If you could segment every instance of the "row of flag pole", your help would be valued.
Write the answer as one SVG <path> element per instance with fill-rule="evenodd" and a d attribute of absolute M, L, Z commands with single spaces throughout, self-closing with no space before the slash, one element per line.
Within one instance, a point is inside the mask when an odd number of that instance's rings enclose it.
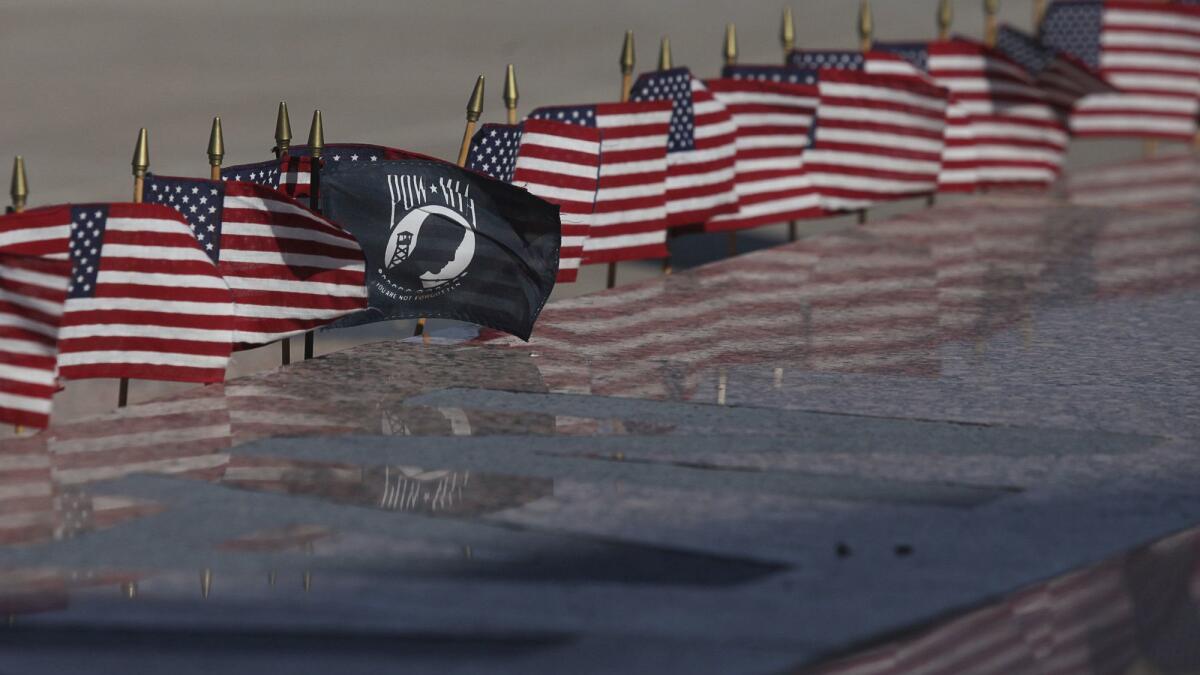
<path fill-rule="evenodd" d="M 214 118 L 207 150 L 210 172 L 206 180 L 151 175 L 148 134 L 141 128 L 132 162 L 133 204 L 51 206 L 26 213 L 27 183 L 21 157 L 14 164 L 12 214 L 0 228 L 0 253 L 52 259 L 8 273 L 21 286 L 7 296 L 34 293 L 38 327 L 21 317 L 21 351 L 4 365 L 18 376 L 14 395 L 46 400 L 34 413 L 9 415 L 17 423 L 44 424 L 58 377 L 120 377 L 119 405 L 127 403 L 129 378 L 219 382 L 231 349 L 281 341 L 283 363 L 290 363 L 290 336 L 305 334 L 305 358 L 312 358 L 315 329 L 356 313 L 362 321 L 417 317 L 420 335 L 428 315 L 458 318 L 526 336 L 554 281 L 573 281 L 580 264 L 606 264 L 611 288 L 619 261 L 659 258 L 670 273 L 668 238 L 692 231 L 727 232 L 730 254 L 736 253 L 736 230 L 785 221 L 794 240 L 797 220 L 850 211 L 865 223 L 869 206 L 897 199 L 1009 186 L 1046 186 L 1057 177 L 1068 136 L 1066 113 L 1095 94 L 1127 99 L 1088 110 L 1077 134 L 1178 138 L 1180 116 L 1194 135 L 1200 84 L 1200 15 L 1194 3 L 1150 0 L 1062 0 L 1034 4 L 1037 38 L 997 23 L 998 1 L 985 0 L 985 42 L 950 37 L 954 5 L 942 0 L 937 10 L 938 41 L 892 43 L 876 41 L 871 6 L 863 0 L 858 17 L 858 51 L 796 49 L 792 12 L 785 8 L 780 34 L 784 65 L 740 65 L 735 26 L 725 27 L 722 77 L 703 80 L 674 65 L 669 38 L 660 41 L 657 69 L 635 78 L 634 34 L 627 31 L 621 48 L 619 102 L 536 108 L 520 122 L 515 68 L 506 68 L 503 94 L 506 124 L 482 124 L 485 78 L 479 76 L 468 103 L 457 167 L 405 151 L 362 144 L 325 144 L 321 111 L 315 111 L 307 145 L 293 148 L 286 102 L 278 105 L 274 162 L 226 167 L 220 117 Z M 489 318 L 476 306 L 445 311 L 435 302 L 401 312 L 374 304 L 376 289 L 410 298 L 383 270 L 407 262 L 421 281 L 410 296 L 435 299 L 462 283 L 463 252 L 497 238 L 403 230 L 396 211 L 430 203 L 426 185 L 438 198 L 474 219 L 477 206 L 526 242 L 514 262 L 491 250 L 495 282 L 513 281 L 525 296 L 497 298 L 510 304 Z M 394 239 L 371 243 L 363 206 L 386 208 L 360 190 L 386 173 Z M 554 245 L 549 247 L 544 213 L 533 201 L 512 212 L 520 198 L 478 179 L 482 173 L 557 206 Z M 1142 120 L 1165 102 L 1182 106 L 1158 128 Z M 56 300 L 55 277 L 66 290 L 58 313 L 42 311 Z M 412 259 L 422 240 L 426 255 L 449 255 L 436 263 Z M 321 187 L 330 171 L 338 189 L 328 195 Z"/>

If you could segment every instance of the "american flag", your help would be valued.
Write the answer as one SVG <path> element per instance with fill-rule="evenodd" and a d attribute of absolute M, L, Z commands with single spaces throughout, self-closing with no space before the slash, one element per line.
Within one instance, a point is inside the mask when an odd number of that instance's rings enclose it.
<path fill-rule="evenodd" d="M 234 319 L 231 292 L 212 261 L 200 247 L 187 222 L 174 210 L 155 204 L 113 203 L 46 207 L 0 218 L 0 250 L 51 256 L 72 261 L 72 275 L 59 336 L 58 370 L 65 379 L 117 377 L 190 382 L 222 382 L 231 350 Z"/>
<path fill-rule="evenodd" d="M 950 90 L 952 99 L 959 102 L 970 122 L 975 158 L 974 165 L 980 187 L 1007 186 L 1046 187 L 1058 177 L 1069 140 L 1062 111 L 1055 108 L 1030 74 L 999 51 L 962 37 L 925 44 L 876 45 L 880 49 L 900 54 L 925 71 L 940 85 Z"/>
<path fill-rule="evenodd" d="M 221 175 L 224 180 L 243 181 L 275 189 L 295 199 L 309 199 L 311 194 L 313 158 L 288 155 L 279 159 L 251 164 L 230 166 L 222 168 Z"/>
<path fill-rule="evenodd" d="M 1051 103 L 1065 110 L 1069 110 L 1081 99 L 1089 94 L 1110 93 L 1115 90 L 1097 71 L 1071 54 L 1050 47 L 1036 38 L 1010 26 L 1000 26 L 997 36 L 996 49 L 1026 70 L 1045 93 Z"/>
<path fill-rule="evenodd" d="M 559 206 L 562 238 L 557 282 L 574 282 L 577 278 L 596 198 L 600 157 L 600 131 L 594 128 L 536 119 L 530 119 L 519 125 L 487 124 L 473 138 L 467 167 L 525 188 L 532 194 Z"/>
<path fill-rule="evenodd" d="M 759 80 L 749 67 L 727 67 L 723 78 L 706 82 L 708 89 L 730 112 L 738 129 L 736 144 L 736 188 L 739 207 L 737 213 L 715 216 L 704 228 L 710 231 L 732 230 L 819 216 L 823 213 L 818 196 L 804 168 L 803 153 L 808 144 L 818 101 L 818 92 L 815 84 L 785 84 Z"/>
<path fill-rule="evenodd" d="M 1189 141 L 1197 132 L 1198 97 L 1200 93 L 1200 6 L 1176 3 L 1122 0 L 1058 0 L 1047 9 L 1040 38 L 1048 45 L 1073 55 L 1102 74 L 1120 92 L 1088 96 L 1079 102 L 1071 119 L 1071 129 L 1078 136 L 1101 137 L 1139 137 Z"/>
<path fill-rule="evenodd" d="M 71 273 L 70 263 L 62 261 L 23 256 L 0 255 L 0 422 L 37 427 L 46 427 L 51 410 L 52 398 L 56 389 L 55 370 L 58 332 Z"/>
<path fill-rule="evenodd" d="M 1124 207 L 1188 208 L 1200 204 L 1200 165 L 1194 155 L 1190 153 L 1094 167 L 1069 172 L 1066 183 L 1066 196 L 1072 203 L 1089 206 Z"/>
<path fill-rule="evenodd" d="M 529 118 L 549 120 L 599 129 L 601 133 L 599 178 L 594 210 L 583 254 L 583 264 L 666 257 L 668 136 L 673 106 L 667 101 L 637 103 L 612 103 L 545 107 L 534 110 Z"/>
<path fill-rule="evenodd" d="M 362 251 L 353 236 L 275 189 L 237 180 L 217 181 L 151 175 L 146 182 L 147 201 L 174 208 L 186 220 L 199 243 L 215 264 L 233 292 L 235 317 L 234 343 L 247 346 L 259 345 L 304 332 L 366 307 L 365 264 Z"/>
<path fill-rule="evenodd" d="M 673 105 L 667 148 L 667 199 L 668 225 L 672 227 L 701 224 L 717 215 L 733 213 L 737 211 L 737 194 L 734 187 L 737 130 L 730 114 L 699 79 L 693 77 L 687 67 L 642 74 L 633 85 L 630 94 L 631 101 L 670 101 Z"/>
<path fill-rule="evenodd" d="M 798 67 L 819 69 L 820 100 L 813 146 L 806 154 L 807 168 L 826 208 L 833 210 L 852 210 L 865 208 L 874 203 L 931 193 L 936 190 L 945 143 L 947 93 L 941 88 L 912 77 L 864 72 L 871 61 L 886 57 L 856 52 L 802 51 L 791 52 L 791 64 Z"/>

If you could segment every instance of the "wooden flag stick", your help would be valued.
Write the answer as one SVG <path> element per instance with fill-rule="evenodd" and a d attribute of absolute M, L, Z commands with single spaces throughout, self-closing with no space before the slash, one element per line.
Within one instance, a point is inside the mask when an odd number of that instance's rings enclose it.
<path fill-rule="evenodd" d="M 1046 8 L 1045 0 L 1033 0 L 1032 7 L 1032 28 L 1035 35 L 1040 35 L 1041 26 L 1045 16 Z"/>
<path fill-rule="evenodd" d="M 938 40 L 944 40 L 949 39 L 954 16 L 953 5 L 952 0 L 940 0 L 937 15 Z"/>
<path fill-rule="evenodd" d="M 673 68 L 673 60 L 669 36 L 663 36 L 661 40 L 658 61 L 658 70 L 663 71 L 668 70 Z M 667 229 L 668 251 L 667 256 L 663 259 L 662 270 L 664 275 L 670 275 L 673 271 L 669 247 L 669 241 L 671 237 L 671 230 Z"/>
<path fill-rule="evenodd" d="M 635 52 L 634 35 L 633 31 L 626 30 L 619 58 L 621 75 L 620 102 L 629 102 L 636 57 Z M 607 263 L 606 289 L 615 288 L 617 276 L 617 261 Z"/>
<path fill-rule="evenodd" d="M 792 13 L 790 6 L 785 6 L 782 13 L 780 32 L 780 40 L 783 52 L 783 60 L 786 66 L 790 60 L 790 54 L 795 47 L 795 26 Z M 788 222 L 788 240 L 794 242 L 797 238 L 797 223 L 794 219 Z"/>
<path fill-rule="evenodd" d="M 735 24 L 729 23 L 726 27 L 722 53 L 725 66 L 731 66 L 736 65 L 738 58 L 738 50 Z M 731 230 L 727 235 L 727 254 L 732 257 L 737 255 L 737 236 L 736 231 Z"/>
<path fill-rule="evenodd" d="M 273 149 L 277 159 L 282 160 L 288 153 L 292 136 L 290 124 L 290 119 L 286 102 L 282 100 L 278 106 L 274 138 L 275 138 L 275 145 Z M 280 341 L 281 349 L 281 365 L 289 365 L 291 360 L 291 345 L 290 338 L 285 338 Z"/>
<path fill-rule="evenodd" d="M 508 125 L 515 125 L 518 121 L 518 107 L 519 95 L 515 73 L 515 69 L 513 64 L 508 64 L 506 70 L 505 83 L 502 97 L 506 110 L 506 120 Z"/>
<path fill-rule="evenodd" d="M 999 0 L 984 0 L 984 16 L 985 20 L 984 29 L 984 41 L 987 47 L 996 47 L 998 32 L 998 21 L 997 19 Z"/>
<path fill-rule="evenodd" d="M 18 155 L 14 159 L 10 187 L 11 206 L 10 211 L 14 213 L 24 212 L 28 194 L 27 179 L 23 157 Z M 22 425 L 16 424 L 13 431 L 18 435 L 22 434 L 24 430 Z"/>
<path fill-rule="evenodd" d="M 148 135 L 147 129 L 143 127 L 139 131 L 131 164 L 134 179 L 133 198 L 134 203 L 142 203 L 144 195 L 144 183 L 149 167 Z M 119 383 L 118 402 L 118 407 L 126 407 L 128 400 L 129 378 L 121 378 Z"/>
<path fill-rule="evenodd" d="M 320 213 L 319 202 L 321 171 L 321 164 L 320 160 L 323 155 L 324 145 L 323 120 L 321 110 L 314 110 L 308 141 L 309 148 L 312 161 L 310 169 L 310 193 L 309 204 L 310 210 Z M 305 333 L 304 340 L 304 360 L 313 359 L 315 348 L 315 331 L 310 330 Z"/>
<path fill-rule="evenodd" d="M 858 20 L 859 48 L 865 54 L 872 49 L 873 35 L 873 14 L 868 0 L 862 0 Z M 857 211 L 859 225 L 863 224 L 867 222 L 868 217 L 866 207 Z"/>
<path fill-rule="evenodd" d="M 484 75 L 479 75 L 473 89 L 466 108 L 466 122 L 458 156 L 457 165 L 461 167 L 466 166 L 471 142 L 477 124 L 483 112 L 485 85 L 485 79 Z M 414 336 L 423 336 L 426 343 L 429 339 L 425 332 L 426 319 L 423 317 L 418 319 L 414 332 Z"/>
<path fill-rule="evenodd" d="M 221 118 L 218 116 L 213 118 L 213 120 L 207 151 L 210 167 L 210 178 L 213 180 L 221 180 L 221 169 L 224 153 L 223 134 L 221 124 Z"/>

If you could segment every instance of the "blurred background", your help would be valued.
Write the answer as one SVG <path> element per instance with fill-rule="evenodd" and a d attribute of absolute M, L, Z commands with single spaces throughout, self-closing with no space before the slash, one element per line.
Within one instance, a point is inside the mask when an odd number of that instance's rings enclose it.
<path fill-rule="evenodd" d="M 152 172 L 177 175 L 207 175 L 206 147 L 212 116 L 222 116 L 228 165 L 269 159 L 278 101 L 288 101 L 296 144 L 305 140 L 313 108 L 322 109 L 327 142 L 366 142 L 395 146 L 452 160 L 457 155 L 465 105 L 477 74 L 489 80 L 483 121 L 504 121 L 501 88 L 506 63 L 516 64 L 523 113 L 541 105 L 616 100 L 620 80 L 617 59 L 625 30 L 635 30 L 639 71 L 655 67 L 660 36 L 670 35 L 676 65 L 688 65 L 702 78 L 719 74 L 724 24 L 737 23 L 741 63 L 779 63 L 780 0 L 606 0 L 397 1 L 111 0 L 5 0 L 0 7 L 0 42 L 4 66 L 0 71 L 0 165 L 19 153 L 25 157 L 29 174 L 31 207 L 59 202 L 128 199 L 131 192 L 130 159 L 139 126 L 149 128 Z M 856 48 L 856 0 L 794 0 L 793 6 L 799 48 Z M 873 0 L 877 39 L 929 39 L 935 36 L 937 0 Z M 56 420 L 115 406 L 115 382 L 73 382 L 56 402 Z M 318 354 L 361 342 L 411 336 L 410 321 L 318 335 Z M 725 236 L 686 236 L 672 244 L 677 269 L 724 257 Z M 1140 142 L 1074 143 L 1069 163 L 1075 166 L 1138 156 Z M 273 345 L 237 355 L 230 376 L 279 366 L 279 346 Z M 982 36 L 983 0 L 961 0 L 955 4 L 955 32 Z M 1032 19 L 1032 0 L 1001 0 L 1000 20 L 1028 30 Z M 738 235 L 740 252 L 777 244 L 786 238 L 782 225 Z M 604 266 L 586 267 L 580 283 L 556 289 L 555 298 L 603 288 Z M 659 273 L 658 262 L 620 265 L 620 284 Z M 135 381 L 130 401 L 146 400 L 175 386 Z M 803 224 L 807 233 L 847 225 L 848 217 Z M 873 217 L 924 206 L 924 200 L 913 200 L 873 212 Z"/>

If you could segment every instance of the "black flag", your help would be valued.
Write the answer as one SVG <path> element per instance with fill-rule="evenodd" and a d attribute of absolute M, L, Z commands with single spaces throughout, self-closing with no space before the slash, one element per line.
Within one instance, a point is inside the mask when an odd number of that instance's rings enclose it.
<path fill-rule="evenodd" d="M 462 320 L 498 329 L 528 340 L 534 324 L 554 285 L 558 266 L 560 239 L 559 209 L 521 189 L 441 161 L 409 159 L 354 163 L 327 163 L 322 172 L 319 199 L 321 212 L 356 236 L 367 258 L 368 309 L 337 322 L 339 327 L 392 319 L 439 318 Z"/>

